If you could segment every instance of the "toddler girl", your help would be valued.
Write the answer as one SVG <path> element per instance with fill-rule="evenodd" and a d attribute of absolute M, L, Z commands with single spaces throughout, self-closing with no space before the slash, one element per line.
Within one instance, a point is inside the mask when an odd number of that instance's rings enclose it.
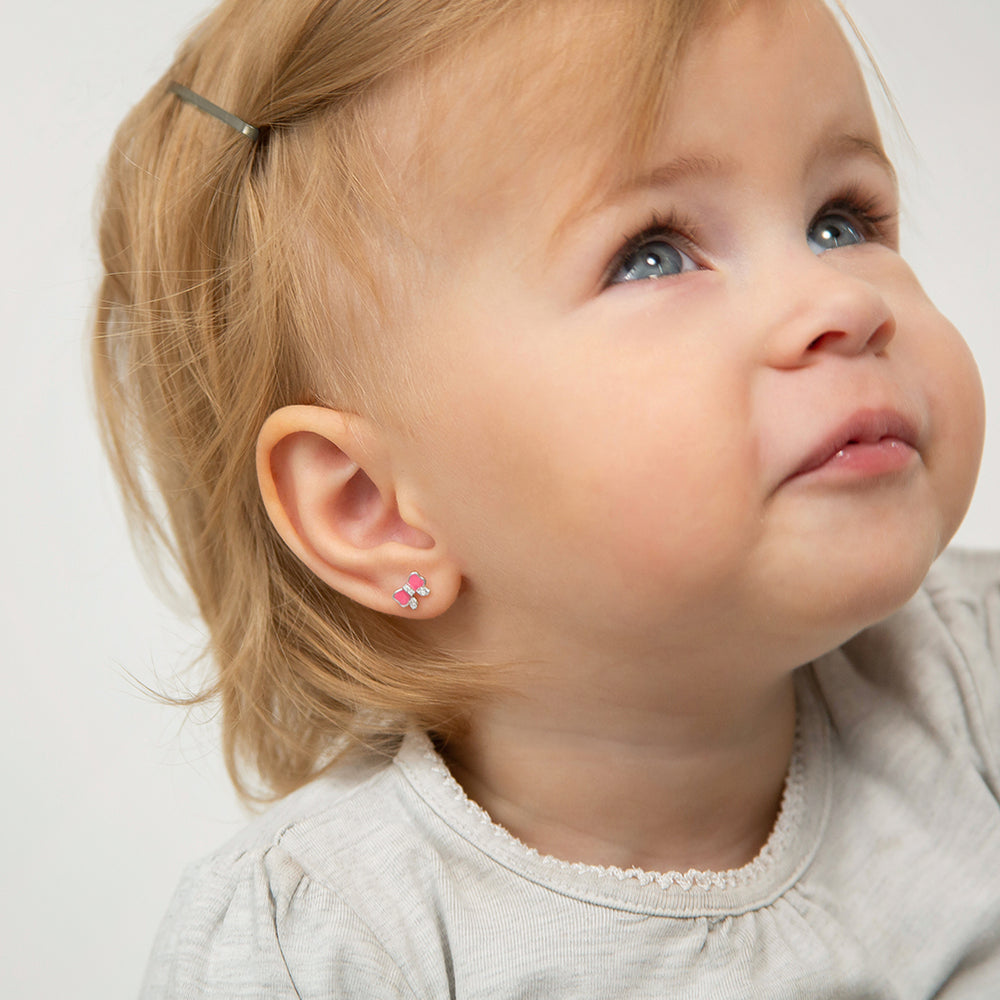
<path fill-rule="evenodd" d="M 144 985 L 144 997 L 727 997 L 986 997 L 1000 992 L 1000 561 L 943 551 L 970 501 L 982 443 L 983 408 L 976 368 L 955 329 L 934 309 L 898 253 L 897 188 L 855 59 L 830 10 L 812 0 L 225 0 L 121 128 L 109 164 L 100 237 L 106 270 L 95 342 L 96 376 L 108 446 L 138 526 L 165 542 L 184 570 L 210 632 L 230 773 L 245 796 L 283 798 L 232 842 L 187 873 L 162 927 Z"/>

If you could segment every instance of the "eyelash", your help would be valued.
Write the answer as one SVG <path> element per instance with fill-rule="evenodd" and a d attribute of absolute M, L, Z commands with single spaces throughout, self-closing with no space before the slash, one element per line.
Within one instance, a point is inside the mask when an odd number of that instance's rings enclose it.
<path fill-rule="evenodd" d="M 879 196 L 865 193 L 861 185 L 855 182 L 847 186 L 836 196 L 828 200 L 814 216 L 810 226 L 825 215 L 839 213 L 851 216 L 859 223 L 863 234 L 867 240 L 890 244 L 894 240 L 898 219 L 898 210 L 880 211 L 883 203 Z"/>
<path fill-rule="evenodd" d="M 825 215 L 844 214 L 857 222 L 866 241 L 880 242 L 888 245 L 894 243 L 899 211 L 880 211 L 882 200 L 878 196 L 865 193 L 860 184 L 851 183 L 825 202 L 809 223 L 810 228 Z M 698 227 L 691 219 L 674 210 L 665 215 L 654 212 L 649 223 L 640 231 L 624 238 L 624 242 L 606 269 L 602 284 L 608 287 L 612 278 L 629 258 L 650 242 L 659 239 L 669 243 L 696 260 L 698 250 L 695 235 Z"/>

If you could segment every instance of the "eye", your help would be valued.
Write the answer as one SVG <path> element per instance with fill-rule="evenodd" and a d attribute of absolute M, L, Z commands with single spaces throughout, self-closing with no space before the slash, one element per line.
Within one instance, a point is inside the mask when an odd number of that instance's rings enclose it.
<path fill-rule="evenodd" d="M 814 253 L 820 254 L 833 249 L 872 242 L 895 248 L 898 243 L 898 208 L 895 198 L 867 191 L 858 183 L 848 185 L 837 197 L 826 202 L 814 218 L 807 231 L 807 242 Z"/>
<path fill-rule="evenodd" d="M 828 212 L 815 219 L 807 233 L 807 241 L 812 250 L 818 254 L 832 249 L 864 243 L 867 239 L 862 225 L 840 212 Z"/>
<path fill-rule="evenodd" d="M 618 254 L 608 269 L 606 284 L 611 285 L 673 276 L 698 269 L 699 265 L 677 245 L 686 241 L 668 225 L 656 225 L 630 239 Z"/>

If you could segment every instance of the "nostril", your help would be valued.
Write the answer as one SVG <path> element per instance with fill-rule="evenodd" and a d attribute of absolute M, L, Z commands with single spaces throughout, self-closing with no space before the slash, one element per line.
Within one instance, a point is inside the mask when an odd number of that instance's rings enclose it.
<path fill-rule="evenodd" d="M 881 325 L 878 330 L 874 333 L 869 342 L 869 348 L 875 355 L 882 355 L 889 344 L 893 339 L 895 334 L 895 322 L 886 322 Z"/>
<path fill-rule="evenodd" d="M 844 332 L 832 331 L 820 335 L 810 342 L 807 348 L 808 351 L 814 351 L 827 348 L 833 343 L 842 339 L 847 335 Z"/>

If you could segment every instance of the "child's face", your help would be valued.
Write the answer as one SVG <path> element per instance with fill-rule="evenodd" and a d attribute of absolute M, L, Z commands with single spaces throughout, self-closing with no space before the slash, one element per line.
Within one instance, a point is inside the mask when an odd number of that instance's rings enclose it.
<path fill-rule="evenodd" d="M 580 197 L 607 166 L 599 141 L 586 150 L 558 142 L 525 156 L 516 120 L 495 128 L 504 111 L 491 101 L 489 65 L 469 72 L 468 107 L 491 111 L 488 130 L 472 116 L 456 125 L 452 164 L 478 163 L 474 177 L 442 164 L 434 287 L 409 342 L 426 361 L 421 390 L 433 413 L 427 430 L 399 447 L 425 513 L 461 564 L 485 636 L 514 622 L 525 645 L 554 630 L 588 641 L 723 654 L 750 644 L 793 665 L 830 648 L 905 601 L 957 527 L 973 488 L 982 441 L 982 397 L 975 367 L 958 333 L 931 305 L 896 249 L 896 187 L 854 58 L 830 15 L 818 5 L 751 2 L 740 14 L 695 39 L 649 162 L 635 165 L 630 183 L 581 206 Z M 565 110 L 553 106 L 553 136 Z"/>

